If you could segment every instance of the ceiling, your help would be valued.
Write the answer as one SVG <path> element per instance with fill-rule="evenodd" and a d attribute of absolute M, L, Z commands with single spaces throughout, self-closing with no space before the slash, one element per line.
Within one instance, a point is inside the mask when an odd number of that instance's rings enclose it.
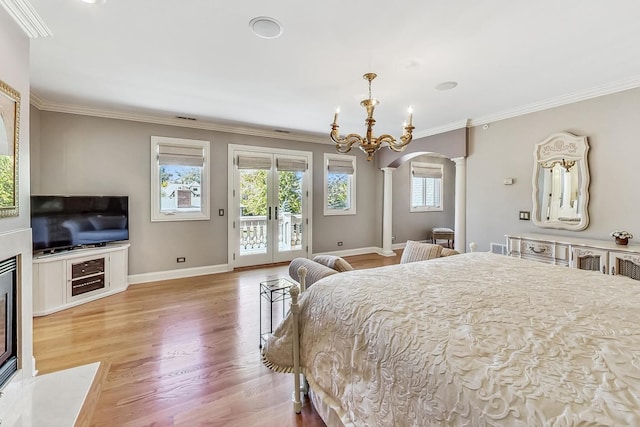
<path fill-rule="evenodd" d="M 30 0 L 54 36 L 31 40 L 31 86 L 35 105 L 50 111 L 72 111 L 84 114 L 156 118 L 170 121 L 182 116 L 198 119 L 192 125 L 275 130 L 327 138 L 334 111 L 339 105 L 341 133 L 363 133 L 365 112 L 358 102 L 367 97 L 367 83 L 361 76 L 368 71 L 379 74 L 372 84 L 373 96 L 382 102 L 376 109 L 376 134 L 389 133 L 399 136 L 408 105 L 413 107 L 414 136 L 423 136 L 475 124 L 480 124 L 581 99 L 640 86 L 640 2 L 633 0 L 606 2 L 599 0 L 480 1 L 388 0 L 315 1 L 277 0 L 212 1 L 208 0 L 101 0 L 92 6 L 79 0 Z M 256 16 L 270 16 L 282 24 L 283 34 L 274 40 L 254 36 L 248 24 Z M 435 85 L 453 80 L 459 84 L 453 90 L 439 91 Z"/>

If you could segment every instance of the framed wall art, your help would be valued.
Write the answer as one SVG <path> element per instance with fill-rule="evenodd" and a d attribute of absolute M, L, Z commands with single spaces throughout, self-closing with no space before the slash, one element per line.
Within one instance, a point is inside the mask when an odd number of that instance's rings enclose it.
<path fill-rule="evenodd" d="M 5 217 L 18 216 L 18 206 L 19 202 L 18 195 L 18 162 L 20 95 L 17 91 L 2 81 L 0 81 L 0 217 Z"/>

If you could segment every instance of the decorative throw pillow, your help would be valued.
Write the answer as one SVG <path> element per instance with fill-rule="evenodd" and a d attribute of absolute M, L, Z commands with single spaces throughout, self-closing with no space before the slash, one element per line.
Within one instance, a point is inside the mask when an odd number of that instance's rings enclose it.
<path fill-rule="evenodd" d="M 404 249 L 400 262 L 401 264 L 438 258 L 443 250 L 442 246 L 433 244 L 419 242 L 408 240 Z"/>
<path fill-rule="evenodd" d="M 350 271 L 354 270 L 353 268 L 347 261 L 340 257 L 339 256 L 334 265 L 334 269 L 340 272 Z"/>
<path fill-rule="evenodd" d="M 441 252 L 440 257 L 444 257 L 454 255 L 461 254 L 456 250 L 447 248 L 443 248 Z"/>
<path fill-rule="evenodd" d="M 353 268 L 347 261 L 340 257 L 331 255 L 318 255 L 312 260 L 324 265 L 333 269 L 339 272 L 350 271 L 354 270 Z"/>

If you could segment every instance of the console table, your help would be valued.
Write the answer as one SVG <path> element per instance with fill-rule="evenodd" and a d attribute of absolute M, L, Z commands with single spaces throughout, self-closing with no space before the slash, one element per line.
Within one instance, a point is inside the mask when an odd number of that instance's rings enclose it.
<path fill-rule="evenodd" d="M 626 246 L 617 245 L 612 241 L 608 241 L 530 233 L 532 234 L 512 234 L 506 235 L 507 255 L 546 263 L 562 265 L 574 268 L 597 271 L 603 274 L 623 275 L 640 281 L 640 246 L 630 244 Z"/>
<path fill-rule="evenodd" d="M 112 244 L 104 247 L 77 249 L 59 253 L 34 256 L 33 261 L 33 316 L 42 316 L 120 292 L 126 290 L 128 286 L 128 249 L 130 244 Z"/>

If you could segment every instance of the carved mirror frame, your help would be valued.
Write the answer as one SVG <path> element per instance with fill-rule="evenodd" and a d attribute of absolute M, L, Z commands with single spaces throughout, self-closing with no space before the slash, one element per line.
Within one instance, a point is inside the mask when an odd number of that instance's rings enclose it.
<path fill-rule="evenodd" d="M 18 181 L 19 173 L 18 167 L 19 139 L 20 99 L 20 93 L 4 82 L 0 80 L 0 218 L 18 216 L 19 212 L 18 206 L 19 202 L 19 185 Z"/>
<path fill-rule="evenodd" d="M 532 219 L 535 225 L 540 227 L 578 231 L 585 229 L 589 223 L 588 207 L 589 199 L 589 183 L 590 179 L 587 155 L 589 148 L 587 136 L 579 136 L 566 132 L 560 132 L 550 136 L 543 141 L 535 145 L 534 154 L 534 163 L 532 183 L 533 187 L 533 200 Z M 577 171 L 578 175 L 576 204 L 581 217 L 568 221 L 563 221 L 560 217 L 556 220 L 548 220 L 544 218 L 545 214 L 542 210 L 542 192 L 545 190 L 540 188 L 541 174 L 557 165 L 559 165 L 568 170 Z"/>

